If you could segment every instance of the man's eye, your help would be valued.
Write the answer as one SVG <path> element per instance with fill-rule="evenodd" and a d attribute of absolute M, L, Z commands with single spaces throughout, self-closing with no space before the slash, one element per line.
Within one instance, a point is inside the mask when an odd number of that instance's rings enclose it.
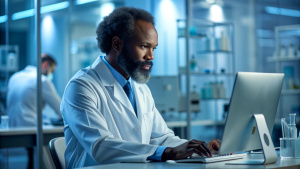
<path fill-rule="evenodd" d="M 144 49 L 147 47 L 145 45 L 141 45 L 141 48 Z"/>
<path fill-rule="evenodd" d="M 154 46 L 153 51 L 156 50 L 156 46 L 155 48 Z"/>

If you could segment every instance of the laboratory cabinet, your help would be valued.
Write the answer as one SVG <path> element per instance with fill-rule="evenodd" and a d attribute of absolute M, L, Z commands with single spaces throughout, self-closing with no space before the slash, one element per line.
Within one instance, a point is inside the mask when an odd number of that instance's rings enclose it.
<path fill-rule="evenodd" d="M 177 20 L 178 35 L 177 40 L 177 52 L 178 74 L 180 91 L 185 97 L 190 99 L 188 107 L 186 102 L 180 102 L 185 105 L 180 107 L 186 108 L 181 111 L 193 114 L 192 121 L 210 121 L 218 125 L 224 124 L 232 90 L 235 76 L 234 38 L 234 25 L 231 23 L 217 23 L 200 19 L 191 19 L 189 23 L 187 24 L 186 20 Z"/>
<path fill-rule="evenodd" d="M 277 112 L 276 123 L 280 123 L 280 118 L 287 118 L 290 113 L 295 113 L 299 116 L 300 110 L 300 66 L 300 25 L 287 25 L 283 26 L 278 26 L 274 28 L 275 45 L 274 52 L 273 56 L 268 56 L 266 60 L 270 63 L 274 63 L 276 73 L 285 73 L 284 83 L 282 89 L 281 96 Z M 299 117 L 296 117 L 298 123 L 300 122 Z"/>

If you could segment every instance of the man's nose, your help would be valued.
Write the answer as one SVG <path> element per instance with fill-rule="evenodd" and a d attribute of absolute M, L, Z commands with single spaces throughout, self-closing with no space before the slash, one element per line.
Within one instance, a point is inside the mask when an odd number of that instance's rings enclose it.
<path fill-rule="evenodd" d="M 150 49 L 147 51 L 146 58 L 144 59 L 149 60 L 153 60 L 154 59 L 153 50 L 154 49 Z"/>

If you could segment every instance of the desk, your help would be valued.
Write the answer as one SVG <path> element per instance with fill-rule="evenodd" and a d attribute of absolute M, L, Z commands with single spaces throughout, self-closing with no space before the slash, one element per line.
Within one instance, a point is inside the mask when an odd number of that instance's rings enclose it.
<path fill-rule="evenodd" d="M 0 129 L 0 148 L 7 148 L 26 147 L 31 147 L 36 146 L 36 127 L 23 127 L 21 128 L 16 128 Z M 52 138 L 64 136 L 63 130 L 63 126 L 43 126 L 43 145 L 47 145 L 48 147 L 49 142 Z"/>
<path fill-rule="evenodd" d="M 36 145 L 36 134 L 37 128 L 35 127 L 24 127 L 20 128 L 16 128 L 0 129 L 0 149 L 3 148 L 9 148 L 28 147 L 35 147 Z M 51 139 L 56 137 L 60 137 L 64 136 L 63 127 L 64 126 L 43 126 L 43 159 L 44 163 L 42 168 L 54 169 L 55 167 L 52 161 L 48 146 Z M 6 157 L 9 158 L 9 156 Z"/>
<path fill-rule="evenodd" d="M 104 165 L 93 166 L 91 167 L 85 167 L 81 169 L 105 169 L 109 168 L 118 169 L 208 169 L 213 168 L 232 169 L 236 168 L 243 169 L 255 168 L 253 169 L 266 168 L 270 169 L 274 168 L 295 169 L 299 169 L 300 167 L 300 159 L 280 159 L 280 157 L 279 157 L 277 162 L 273 164 L 265 165 L 225 165 L 229 161 L 224 162 L 220 162 L 207 164 L 197 163 L 177 163 L 173 161 L 162 162 L 140 163 L 120 163 Z M 263 158 L 262 154 L 250 154 L 246 157 L 249 158 Z"/>

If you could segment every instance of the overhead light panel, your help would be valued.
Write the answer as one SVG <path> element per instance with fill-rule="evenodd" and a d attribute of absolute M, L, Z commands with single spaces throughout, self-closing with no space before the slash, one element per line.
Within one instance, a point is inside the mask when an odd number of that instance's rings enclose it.
<path fill-rule="evenodd" d="M 44 13 L 51 12 L 67 8 L 68 6 L 69 8 L 69 2 L 67 1 L 63 1 L 65 2 L 62 2 L 54 4 L 41 7 L 41 13 L 44 14 Z M 28 10 L 27 10 L 15 13 L 12 16 L 12 20 L 16 20 L 24 18 L 30 17 L 35 15 L 35 13 L 34 9 L 30 9 Z"/>
<path fill-rule="evenodd" d="M 28 17 L 34 16 L 35 12 L 34 13 L 34 9 L 29 9 L 31 10 L 27 10 L 15 13 L 12 15 L 12 20 L 16 20 Z"/>
<path fill-rule="evenodd" d="M 99 1 L 97 0 L 76 0 L 76 5 L 80 5 L 92 2 Z"/>
<path fill-rule="evenodd" d="M 69 2 L 68 1 L 64 1 L 64 2 L 57 3 L 55 4 L 49 5 L 42 7 L 41 8 L 41 13 L 45 13 L 59 10 L 67 8 L 69 6 Z"/>
<path fill-rule="evenodd" d="M 115 5 L 113 3 L 109 2 L 102 4 L 100 8 L 100 13 L 101 17 L 107 16 L 108 15 L 115 9 Z"/>
<path fill-rule="evenodd" d="M 207 3 L 211 4 L 216 3 L 216 0 L 206 0 Z"/>
<path fill-rule="evenodd" d="M 300 11 L 298 10 L 288 9 L 284 8 L 280 8 L 276 7 L 266 6 L 265 8 L 266 12 L 270 14 L 281 15 L 295 17 L 300 17 Z"/>
<path fill-rule="evenodd" d="M 0 23 L 3 23 L 7 21 L 7 15 L 2 15 L 4 16 L 0 16 Z"/>

